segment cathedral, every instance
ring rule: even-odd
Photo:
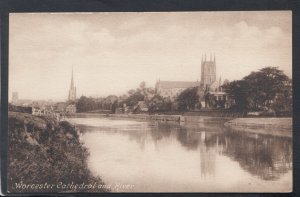
[[[196,81],[161,81],[159,80],[156,84],[156,93],[162,96],[163,97],[168,97],[172,100],[176,99],[177,96],[183,91],[188,88],[197,87],[202,90],[206,90],[212,93],[217,95],[217,91],[218,92],[221,93],[221,88],[220,88],[222,84],[221,79],[217,80],[216,75],[216,58],[211,55],[210,56],[209,61],[206,57],[206,53],[204,56],[202,54],[201,67],[201,80],[200,82]]]
[[[76,87],[74,86],[73,75],[73,67],[72,70],[71,83],[69,91],[68,100],[69,102],[73,102],[76,101]]]
[[[216,63],[215,56],[214,56],[213,60],[211,55],[210,57],[210,61],[206,60],[206,55],[205,53],[204,60],[202,55],[201,68],[201,86],[206,87],[211,85],[212,84],[216,81]]]

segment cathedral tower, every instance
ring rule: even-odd
[[[205,87],[210,86],[215,80],[216,82],[216,63],[215,54],[212,60],[212,55],[210,55],[210,59],[208,60],[206,60],[206,53],[203,60],[203,56],[202,54],[201,69],[201,86],[202,84],[204,88]]]
[[[76,87],[74,86],[73,75],[73,66],[72,69],[71,83],[69,91],[68,101],[75,101],[76,99]]]

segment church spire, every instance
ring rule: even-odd
[[[71,81],[69,92],[68,100],[71,101],[75,101],[76,99],[76,87],[74,85],[73,69],[73,64],[72,66],[72,70]]]
[[[222,84],[222,80],[220,75],[218,87],[219,90],[217,91],[222,91],[222,86],[221,88]]]
[[[74,86],[73,73],[73,66],[72,64],[72,69],[71,82],[71,90]]]

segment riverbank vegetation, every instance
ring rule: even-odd
[[[23,192],[108,192],[108,190],[99,186],[104,184],[101,178],[93,176],[89,170],[87,164],[87,159],[89,155],[88,151],[80,141],[78,133],[74,127],[69,123],[65,121],[59,122],[48,117],[34,116],[27,113],[9,112],[8,153],[8,191],[14,193]],[[17,188],[23,184],[55,185],[52,188],[26,187]],[[78,187],[63,188],[61,184],[78,184]],[[79,187],[80,184],[93,184],[98,186],[94,188],[87,187]]]
[[[225,91],[234,98],[235,102],[233,109],[239,111],[264,111],[269,110],[270,112],[274,112],[278,115],[283,114],[291,116],[292,114],[292,83],[291,79],[280,70],[274,67],[267,67],[251,73],[242,79],[230,82],[224,86]]]
[[[145,82],[142,82],[138,88],[130,90],[125,94],[120,96],[112,95],[101,98],[95,98],[82,96],[78,101],[76,106],[78,112],[89,112],[95,110],[109,110],[113,113],[162,113],[171,113],[176,114],[185,112],[196,111],[219,110],[229,112],[237,112],[243,114],[250,112],[256,112],[252,115],[259,116],[292,116],[292,80],[280,70],[275,67],[265,67],[246,76],[243,79],[230,82],[228,81],[217,90],[220,92],[213,92],[208,87],[204,87],[199,83],[198,87],[188,88],[179,93],[176,98],[163,97],[156,92],[155,89],[146,86]],[[136,110],[140,106],[141,110]]]

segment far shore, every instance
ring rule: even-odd
[[[227,117],[199,116],[177,115],[162,115],[154,114],[156,115],[142,114],[109,114],[87,113],[77,113],[71,116],[80,118],[87,117],[104,117],[121,118],[141,120],[156,120],[166,122],[176,122],[185,123],[183,122],[192,123],[222,123],[227,127],[233,130],[243,132],[247,132],[280,136],[292,137],[292,117],[285,118],[277,117],[263,117],[239,118]]]
[[[141,120],[153,120],[167,122],[192,122],[196,123],[205,122],[205,123],[212,122],[225,122],[234,119],[231,117],[225,117],[205,116],[197,116],[179,115],[159,114],[108,114],[88,113],[77,113],[71,116],[72,117],[78,118],[91,117],[104,117],[121,118]]]
[[[291,117],[289,118],[237,118],[229,121],[224,124],[226,126],[234,130],[238,131],[255,133],[273,135],[277,136],[281,136],[292,137],[292,119]]]

